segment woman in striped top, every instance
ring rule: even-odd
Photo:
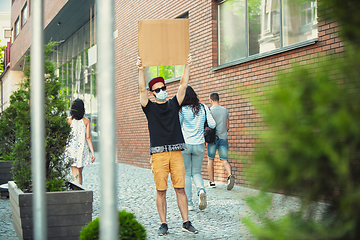
[[[188,86],[186,90],[186,94],[181,106],[179,114],[180,123],[182,127],[182,131],[187,147],[187,149],[182,152],[184,160],[185,170],[185,190],[188,200],[188,206],[189,210],[193,210],[192,191],[192,183],[191,178],[192,178],[197,189],[197,194],[199,197],[199,209],[201,210],[205,209],[207,205],[206,198],[206,193],[201,173],[201,169],[203,161],[205,148],[204,129],[205,117],[210,128],[215,128],[216,123],[212,116],[211,112],[207,106],[199,103],[199,100],[195,92],[192,87]]]

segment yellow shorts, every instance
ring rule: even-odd
[[[156,153],[152,154],[151,160],[150,162],[153,174],[154,174],[154,181],[156,186],[156,190],[163,191],[167,189],[168,185],[167,186],[169,171],[171,175],[172,184],[174,188],[185,188],[185,170],[183,158],[181,151],[171,151],[167,152]]]

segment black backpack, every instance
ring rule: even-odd
[[[216,128],[213,129],[208,126],[207,119],[206,110],[204,106],[205,113],[205,117],[204,130],[204,134],[205,142],[209,143],[213,143],[215,141],[216,137]]]

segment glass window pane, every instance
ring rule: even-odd
[[[67,43],[67,60],[70,61],[71,61],[73,57],[72,58],[73,43],[72,38],[69,38],[66,43]]]
[[[281,47],[280,44],[280,0],[262,0],[261,7],[261,32],[259,40],[258,39],[259,45],[259,53],[264,53]]]
[[[184,65],[176,65],[175,68],[175,77],[181,77],[183,73],[184,69]]]
[[[57,50],[58,54],[58,63],[59,65],[63,65],[64,63],[63,59],[62,46],[60,46],[60,48],[59,46]]]
[[[259,0],[255,0],[251,1],[248,1],[248,7],[249,27],[248,26],[249,34],[249,56],[260,53],[260,45],[259,41],[262,27],[261,15],[261,11],[263,7],[262,2],[264,3],[263,1]]]
[[[67,65],[67,80],[68,84],[71,84],[72,82],[72,64],[73,66],[72,62],[69,62]]]
[[[27,22],[28,14],[27,2],[25,2],[25,4],[23,8],[21,14],[22,12],[22,25],[23,27],[26,22]]]
[[[67,84],[66,79],[66,65],[63,66],[59,69],[60,73],[59,72],[60,76],[61,87],[63,87]]]
[[[84,33],[85,47],[84,45],[85,49],[88,49],[90,46],[90,27],[89,23],[87,23],[84,28]]]
[[[91,91],[92,97],[96,98],[97,96],[97,90],[96,92],[97,86],[97,81],[96,76],[97,75],[93,74],[91,76]],[[95,64],[92,66],[95,70],[96,72],[96,64]]]
[[[166,80],[169,79],[174,78],[174,67],[173,65],[171,66],[159,66],[159,71],[158,75],[162,77]]]
[[[88,50],[87,48],[84,52],[85,57],[84,58],[84,64],[87,68],[88,66]]]
[[[19,17],[18,19],[17,17],[17,20],[15,22],[15,37],[18,36],[18,35],[20,31]]]
[[[64,64],[68,62],[67,55],[67,43],[65,42],[61,47],[62,56],[62,60],[63,64]]]
[[[73,58],[77,56],[78,54],[78,36],[76,33],[74,36],[73,34],[72,40],[73,44],[72,45],[72,56]]]
[[[84,27],[83,27],[78,31],[77,36],[78,34],[78,51],[79,53],[84,51]]]
[[[303,4],[301,2],[288,0],[283,0],[283,46],[287,46],[293,44],[315,38],[318,36],[317,25],[317,8],[316,1],[313,1]]]
[[[157,66],[153,66],[151,67],[145,67],[145,79],[147,83],[153,78],[157,77],[158,75],[158,70]]]
[[[218,18],[218,28],[219,34],[218,39],[219,63],[220,65],[228,62],[243,58],[247,56],[246,49],[246,18],[245,20],[246,12],[246,4],[245,0],[231,0],[223,3],[219,5]]]

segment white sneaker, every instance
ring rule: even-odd
[[[206,197],[206,193],[202,190],[201,189],[199,196],[199,208],[200,210],[204,210],[207,206]]]
[[[190,205],[188,205],[188,211],[194,211],[194,207]]]

